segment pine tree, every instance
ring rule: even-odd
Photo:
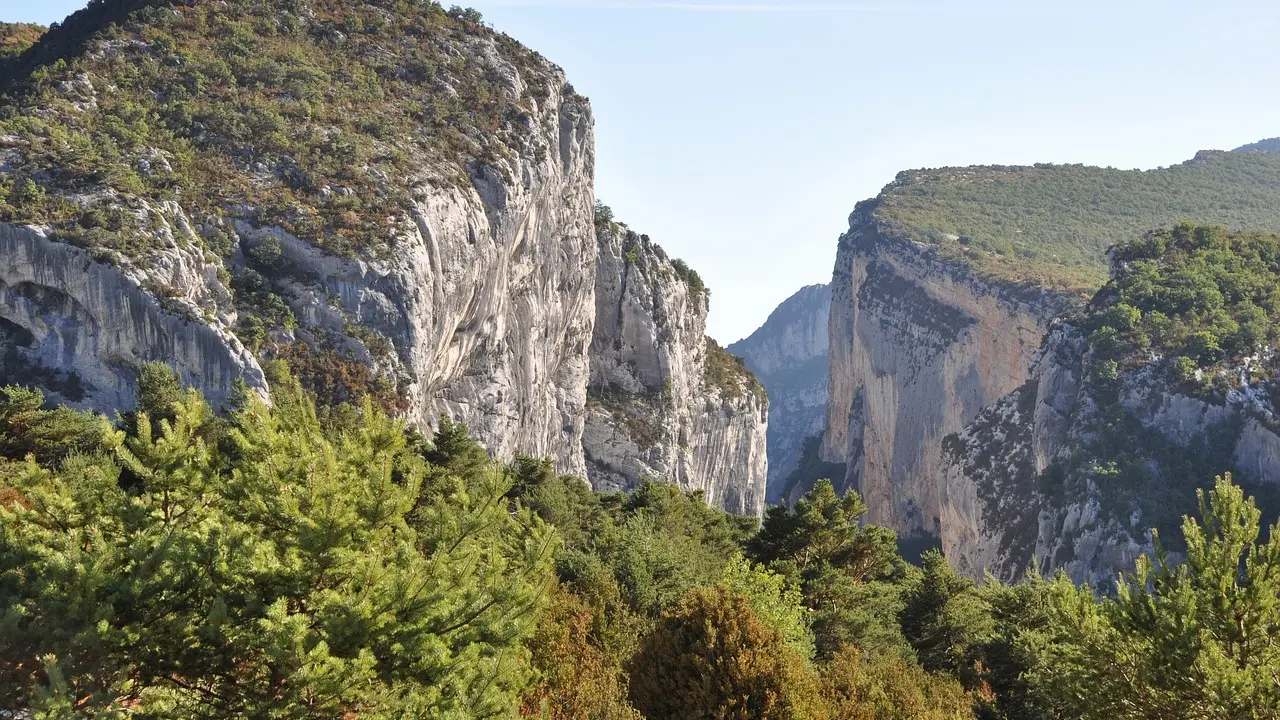
[[[275,383],[272,408],[251,396],[215,434],[209,429],[219,422],[198,394],[188,391],[170,406],[172,417],[155,423],[141,410],[131,435],[111,457],[79,455],[51,468],[30,460],[0,479],[16,499],[0,506],[0,672],[15,681],[0,685],[0,707],[66,708],[89,717],[136,710],[152,717],[388,717],[467,718],[511,714],[533,676],[524,644],[550,584],[555,535],[545,524],[505,499],[511,480],[492,463],[468,478],[436,472],[434,493],[420,494],[427,464],[408,450],[403,426],[365,403],[358,423],[338,428],[323,426],[297,384]],[[133,478],[127,491],[121,487],[122,468]]]
[[[1258,543],[1261,515],[1252,498],[1247,500],[1228,476],[1219,478],[1210,494],[1199,493],[1202,522],[1186,517],[1182,527],[1187,547],[1185,560],[1178,565],[1161,549],[1154,562],[1145,556],[1138,560],[1136,572],[1119,583],[1117,597],[1097,603],[1088,589],[1077,589],[1061,576],[1052,584],[1051,623],[1044,637],[1027,639],[1044,643],[1044,658],[1034,673],[1035,682],[1059,705],[1062,716],[1111,720],[1170,718],[1212,719],[1280,717],[1280,528],[1272,525],[1267,543]]]

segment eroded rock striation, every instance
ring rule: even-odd
[[[561,69],[461,10],[408,4],[351,9],[335,0],[316,0],[305,14],[286,2],[255,5],[256,23],[291,29],[282,35],[228,34],[233,12],[209,3],[180,3],[157,13],[154,3],[131,0],[88,7],[46,33],[17,62],[0,65],[0,87],[15,112],[0,123],[0,380],[40,383],[58,400],[111,412],[130,407],[137,370],[148,360],[166,361],[217,404],[241,381],[268,395],[262,362],[281,357],[323,403],[371,398],[429,432],[442,415],[462,422],[499,459],[524,454],[555,459],[558,471],[587,477],[583,446],[593,343],[606,354],[596,366],[628,363],[658,352],[673,401],[656,420],[670,435],[661,452],[635,437],[645,474],[703,490],[714,505],[758,515],[763,499],[765,402],[748,371],[735,374],[704,336],[706,296],[640,273],[607,291],[616,310],[642,296],[652,303],[597,329],[597,285],[620,270],[613,255],[598,267],[598,242],[594,204],[594,127],[590,103],[569,85]],[[73,139],[76,148],[103,148],[72,163],[45,139],[45,132]],[[175,113],[169,95],[188,97],[192,81],[226,83]],[[619,465],[623,485],[639,478],[624,446],[598,455]],[[693,274],[655,250],[644,257],[655,272]],[[646,366],[627,387],[642,403],[655,380]],[[639,339],[645,321],[655,333],[646,351]],[[126,66],[145,81],[117,77]],[[349,18],[340,32],[329,17]]]
[[[1242,375],[1242,385],[1218,400],[1184,394],[1153,365],[1121,375],[1117,388],[1102,386],[1095,376],[1098,362],[1080,326],[1060,321],[1046,339],[1028,382],[983,411],[963,431],[945,440],[942,498],[947,511],[941,539],[944,552],[959,570],[978,579],[986,570],[1005,580],[1018,580],[1028,568],[1046,575],[1062,568],[1075,582],[1110,591],[1119,572],[1131,571],[1138,556],[1154,553],[1152,527],[1175,553],[1181,516],[1197,513],[1194,490],[1212,481],[1213,475],[1235,467],[1235,480],[1257,495],[1271,513],[1280,479],[1280,427],[1268,393]]]
[[[727,347],[732,354],[742,357],[764,386],[769,396],[768,458],[769,464],[767,500],[772,504],[782,500],[783,485],[788,476],[798,465],[805,439],[821,435],[826,419],[829,374],[828,355],[828,318],[831,296],[830,284],[819,284],[802,288],[778,306],[761,327],[749,336]]]
[[[589,479],[597,490],[628,489],[644,478],[674,482],[686,489],[703,491],[711,505],[749,516],[763,513],[767,467],[766,436],[769,404],[757,380],[739,361],[705,335],[709,297],[698,276],[645,237],[611,222],[599,227],[599,256],[596,271],[596,324],[590,353],[591,371],[584,448]]]
[[[132,406],[138,368],[147,361],[171,362],[181,373],[185,383],[202,389],[215,406],[227,401],[238,379],[265,393],[266,383],[257,361],[228,328],[236,320],[229,292],[218,282],[216,268],[205,262],[179,210],[170,207],[178,232],[166,224],[163,228],[173,246],[155,256],[146,269],[118,267],[93,257],[85,250],[52,240],[39,228],[0,224],[0,341],[3,345],[0,382],[41,385],[53,399],[75,407],[114,410]],[[170,296],[164,288],[186,288],[182,297]]]
[[[848,463],[842,488],[860,491],[870,508],[868,521],[892,527],[903,535],[942,535],[948,514],[940,486],[943,437],[960,430],[986,406],[1020,386],[1028,377],[1032,360],[1051,319],[1072,304],[1069,297],[1030,286],[982,279],[956,262],[939,257],[932,246],[898,237],[881,225],[876,216],[878,200],[860,203],[850,217],[850,229],[840,239],[831,287],[830,334],[830,395],[822,454],[823,460]]]

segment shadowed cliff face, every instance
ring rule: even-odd
[[[1032,360],[1051,318],[1071,305],[1063,296],[1021,286],[980,280],[960,265],[940,259],[930,246],[892,237],[877,224],[872,202],[861,204],[850,217],[850,230],[841,238],[831,288],[830,335],[830,396],[822,454],[825,461],[848,463],[842,489],[856,489],[868,501],[870,522],[886,525],[905,535],[947,536],[951,514],[941,490],[943,438],[963,428],[984,407],[1020,386],[1028,377]]]
[[[944,551],[958,569],[977,579],[987,570],[1006,581],[1018,580],[1029,567],[1047,575],[1061,568],[1076,582],[1110,592],[1118,573],[1131,571],[1138,556],[1155,552],[1150,529],[1156,526],[1165,545],[1177,555],[1177,528],[1183,515],[1196,513],[1195,487],[1211,485],[1214,475],[1235,467],[1235,480],[1257,497],[1265,513],[1273,518],[1280,489],[1280,437],[1270,400],[1256,392],[1236,391],[1222,403],[1185,395],[1171,388],[1164,377],[1147,369],[1122,375],[1115,401],[1108,407],[1098,403],[1100,391],[1090,373],[1096,361],[1079,327],[1060,322],[1046,339],[1027,383],[982,411],[964,430],[945,440],[942,497],[948,513],[941,538]],[[1143,471],[1141,481],[1116,475],[1115,460],[1107,451],[1107,436],[1122,431],[1121,449],[1137,457]]]
[[[801,289],[777,307],[763,325],[748,337],[727,347],[729,351],[744,358],[749,368],[759,377],[769,396],[768,458],[769,464],[767,500],[771,503],[780,502],[786,477],[797,467],[804,440],[821,434],[825,423],[829,373],[828,358],[828,318],[831,294],[829,285],[813,285]]]
[[[705,492],[708,503],[736,513],[757,516],[763,512],[767,462],[765,443],[768,403],[754,377],[704,335],[709,297],[697,281],[690,282],[658,246],[645,237],[611,223],[600,226],[596,289],[596,323],[591,349],[591,378],[584,445],[589,479],[596,490],[627,489],[646,477]]]
[[[218,284],[214,268],[204,264],[199,256],[176,246],[155,259],[146,273],[127,273],[114,266],[92,260],[86,251],[50,240],[40,229],[0,224],[0,337],[4,341],[1,383],[31,383],[50,389],[52,397],[73,406],[111,410],[131,408],[136,387],[136,371],[147,361],[165,361],[177,366],[187,384],[201,388],[214,406],[224,404],[241,378],[250,387],[265,392],[267,386],[257,362],[213,311],[200,320],[194,314],[199,305],[193,300],[158,297],[142,285],[188,288],[189,297],[199,298],[211,309],[229,304],[229,294]]]

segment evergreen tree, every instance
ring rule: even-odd
[[[978,647],[993,637],[994,623],[988,606],[971,581],[960,576],[948,563],[940,552],[933,550],[922,555],[923,574],[905,594],[903,608],[899,616],[903,635],[915,650],[921,664],[926,670],[951,672],[962,678],[968,687],[974,687],[978,681],[975,671]]]
[[[810,609],[818,660],[826,661],[845,645],[853,644],[867,652],[909,653],[898,630],[896,615],[901,606],[899,582],[911,572],[898,555],[895,534],[885,528],[861,524],[867,509],[857,493],[851,492],[840,498],[829,480],[821,480],[790,509],[782,506],[770,508],[757,535],[746,544],[749,556],[800,585],[806,606]]]
[[[1117,597],[1097,603],[1088,589],[1078,589],[1061,576],[1051,585],[1051,622],[1043,638],[1045,658],[1034,671],[1034,680],[1059,705],[1061,716],[1105,720],[1172,718],[1212,719],[1280,717],[1280,529],[1272,525],[1267,543],[1258,543],[1261,515],[1253,500],[1231,483],[1229,476],[1219,478],[1207,498],[1199,492],[1202,523],[1187,517],[1182,525],[1187,548],[1185,561],[1177,565],[1160,549],[1154,562],[1145,556],[1139,559],[1135,573],[1119,582]]]
[[[135,433],[110,456],[77,456],[52,469],[30,460],[2,480],[14,499],[0,506],[0,669],[12,681],[0,687],[0,705],[98,717],[136,711],[152,717],[489,717],[513,712],[532,675],[523,643],[544,600],[555,546],[555,534],[534,516],[504,500],[510,480],[492,464],[469,479],[440,473],[434,481],[449,490],[420,499],[425,464],[406,450],[404,428],[366,403],[355,428],[324,428],[297,384],[274,384],[273,408],[251,397],[232,417],[223,442],[205,441],[214,414],[194,391],[172,405],[172,420],[155,425],[145,411],[137,413]],[[138,480],[127,493],[119,484],[122,466]]]
[[[117,440],[105,418],[88,412],[79,412],[67,408],[43,409],[44,397],[40,390],[15,386],[0,387],[0,457],[19,461],[31,454],[38,463],[48,466],[57,464],[68,455],[93,453],[107,449]]]

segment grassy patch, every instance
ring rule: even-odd
[[[984,276],[1072,291],[1091,292],[1107,280],[1104,249],[1154,227],[1168,227],[1188,218],[1238,229],[1280,231],[1280,157],[1265,154],[1206,151],[1186,163],[1157,170],[1133,171],[1073,165],[998,166],[905,171],[883,193],[874,211],[877,219],[893,233],[938,246],[943,255],[967,264]]]

